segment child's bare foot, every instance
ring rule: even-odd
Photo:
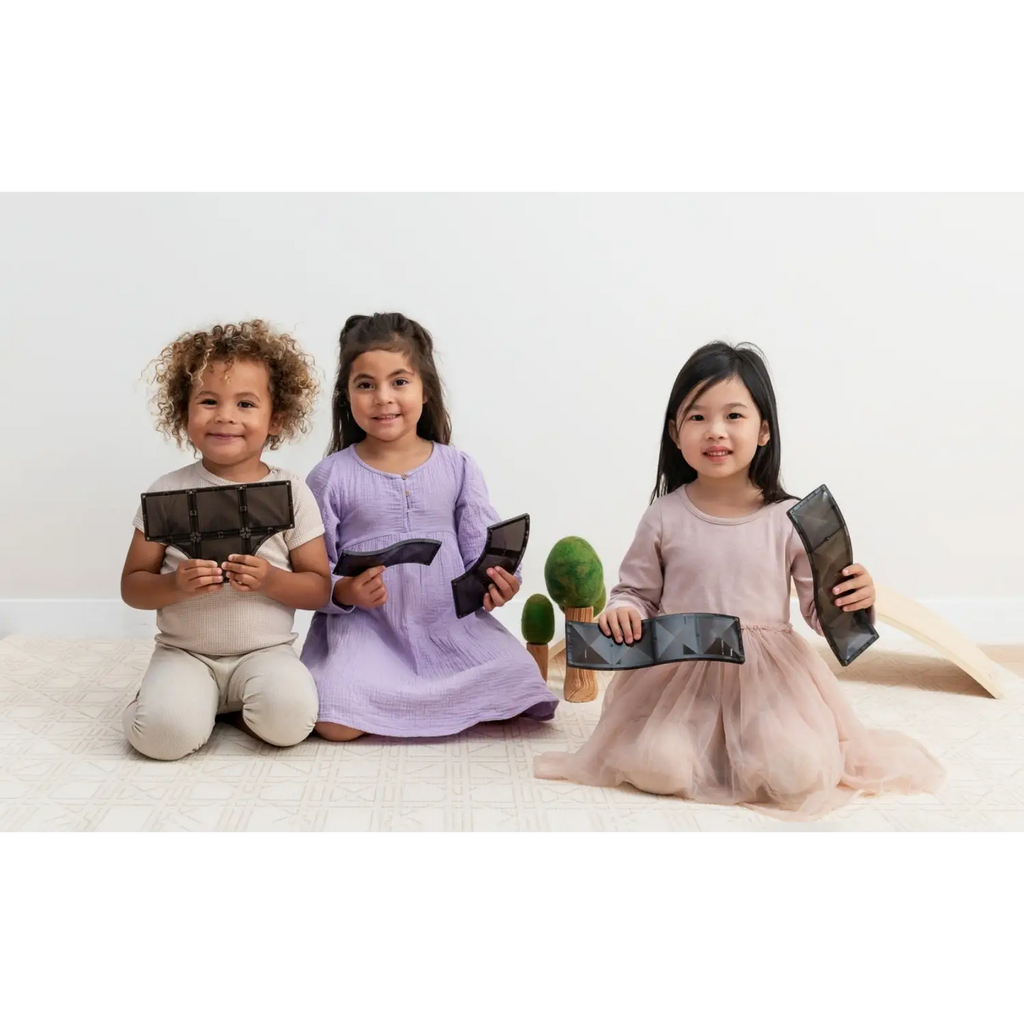
[[[335,723],[323,722],[317,722],[314,727],[316,733],[326,739],[335,742],[349,742],[364,735],[363,731]]]

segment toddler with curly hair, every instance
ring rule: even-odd
[[[318,699],[314,681],[294,650],[294,609],[318,610],[330,599],[331,577],[317,502],[301,477],[262,462],[263,451],[306,431],[318,388],[312,361],[291,337],[255,320],[182,335],[155,360],[157,426],[180,446],[190,445],[198,460],[155,481],[148,491],[165,491],[286,480],[291,481],[295,527],[267,538],[256,555],[235,554],[223,563],[188,558],[175,547],[146,540],[141,506],[134,519],[135,529],[121,576],[121,597],[130,607],[157,611],[156,647],[137,696],[123,714],[124,731],[133,748],[152,759],[176,760],[199,749],[209,740],[218,714],[236,715],[237,725],[277,747],[298,744],[310,734],[317,719]]]

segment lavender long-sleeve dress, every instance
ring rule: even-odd
[[[401,477],[369,467],[350,447],[323,460],[307,477],[324,519],[326,548],[333,568],[342,550],[373,551],[410,538],[427,537],[443,543],[431,566],[401,565],[386,569],[387,603],[375,609],[345,609],[332,602],[315,614],[301,655],[316,681],[320,700],[319,719],[387,737],[450,736],[482,721],[509,719],[521,714],[544,721],[553,717],[558,702],[525,647],[485,610],[458,620],[450,584],[476,560],[485,545],[487,527],[500,519],[490,504],[482,474],[471,458],[449,446],[435,444],[426,463]]]

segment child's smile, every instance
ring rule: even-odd
[[[704,450],[703,456],[713,464],[718,465],[723,465],[732,454],[732,449],[718,447],[715,447]]]

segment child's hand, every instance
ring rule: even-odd
[[[232,589],[239,592],[248,593],[262,591],[265,587],[274,569],[267,560],[253,555],[232,554],[222,565]]]
[[[484,609],[489,612],[495,608],[503,606],[514,597],[521,587],[520,581],[516,577],[500,567],[492,567],[487,571],[489,576],[493,581],[484,597]]]
[[[191,559],[180,563],[175,572],[175,581],[178,589],[190,596],[196,596],[215,592],[220,589],[224,581],[223,572],[216,561]]]
[[[875,602],[875,590],[872,577],[862,565],[854,564],[843,570],[843,575],[850,578],[843,581],[833,589],[833,594],[842,595],[834,603],[848,613],[872,607]]]
[[[342,605],[371,609],[383,605],[387,599],[387,590],[383,578],[384,566],[373,567],[354,577],[347,577],[338,581],[335,590],[335,600]]]
[[[624,641],[629,644],[636,642],[641,638],[642,630],[642,621],[640,615],[635,609],[624,607],[620,607],[604,611],[600,614],[597,621],[603,633],[613,638],[618,645]]]

